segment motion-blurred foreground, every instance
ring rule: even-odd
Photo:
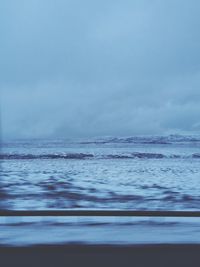
[[[114,209],[137,210],[199,210],[200,204],[200,151],[200,136],[176,136],[113,138],[103,138],[84,140],[37,140],[4,142],[0,156],[2,164],[0,187],[0,209],[25,209],[29,210],[48,209]],[[185,242],[196,243],[200,242],[198,219],[184,219],[176,218],[172,219],[124,218],[78,218],[51,218],[45,219],[39,218],[2,218],[0,222],[1,234],[0,240],[1,244],[25,244],[78,242],[85,243],[118,243],[122,244],[143,243],[162,243]],[[51,231],[51,240],[48,238]]]

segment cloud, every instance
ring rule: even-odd
[[[174,132],[187,132],[194,133],[198,132],[200,123],[198,117],[199,112],[200,60],[199,48],[200,42],[199,28],[200,22],[198,11],[200,7],[199,1],[190,2],[177,0],[161,1],[114,1],[66,1],[62,0],[56,1],[13,1],[11,5],[8,1],[1,1],[0,32],[3,37],[0,52],[1,61],[0,66],[1,76],[2,120],[4,136],[20,138],[38,137],[72,137],[108,135],[159,134]]]

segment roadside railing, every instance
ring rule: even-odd
[[[71,216],[78,217],[85,217],[83,216],[92,217],[146,217],[200,217],[200,211],[171,211],[151,210],[0,210],[0,217],[6,216],[5,217],[29,216],[34,217],[41,216],[45,217],[49,216],[56,217],[73,217]]]

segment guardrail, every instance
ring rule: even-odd
[[[78,216],[78,217],[82,216],[82,217],[86,216],[95,217],[93,216],[104,217],[200,217],[200,211],[172,211],[150,210],[117,210],[0,210],[0,217],[6,216],[4,217],[31,216],[35,217],[39,216],[43,216],[45,217],[49,216],[56,217],[62,216],[60,217],[70,217],[74,216],[74,217]]]

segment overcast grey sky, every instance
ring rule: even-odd
[[[108,135],[126,136],[138,134],[199,133],[200,129],[200,6],[200,0],[68,0],[0,0],[0,78],[2,123],[4,136],[13,138],[50,137],[84,137]]]

